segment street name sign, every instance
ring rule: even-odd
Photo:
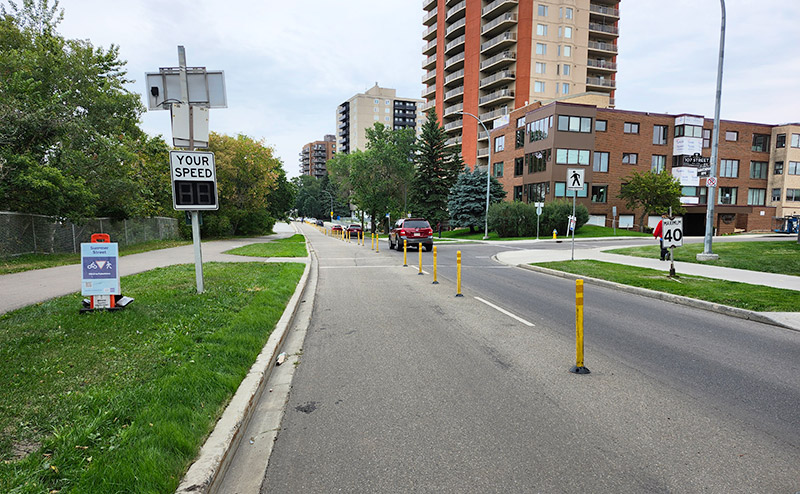
[[[213,152],[189,151],[170,151],[170,167],[172,183],[174,210],[215,210],[219,209],[215,167],[215,160]]]

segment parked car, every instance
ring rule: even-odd
[[[403,218],[398,220],[392,229],[389,234],[389,247],[401,251],[403,250],[404,239],[408,246],[424,247],[425,251],[432,251],[433,243],[433,231],[428,221],[422,218]]]
[[[322,219],[318,219],[317,221],[316,219],[316,225],[319,226],[324,226],[324,221]]]
[[[351,225],[347,226],[346,230],[349,234],[351,238],[356,239],[361,235],[363,231],[360,225],[358,224],[349,224]]]

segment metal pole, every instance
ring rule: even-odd
[[[572,221],[576,222],[576,219],[574,220],[572,218],[576,218],[575,214],[576,214],[576,201],[577,191],[573,191],[573,209],[572,216],[567,228],[572,227],[572,237],[571,256],[571,260],[575,261],[574,260],[574,252],[575,228],[571,226],[573,226]]]
[[[709,176],[716,178],[716,172],[718,156],[720,111],[722,82],[724,54],[725,28],[726,22],[726,12],[724,0],[720,0],[721,6],[721,22],[718,65],[715,104],[715,111],[712,135],[712,151],[710,172]],[[697,260],[711,260],[718,259],[719,256],[712,253],[712,243],[714,216],[714,207],[716,199],[716,184],[708,188],[707,201],[708,205],[707,208],[706,223],[704,241],[704,249],[702,254],[697,254]]]
[[[489,142],[488,153],[487,178],[486,198],[485,219],[485,231],[483,239],[488,240],[488,217],[490,198],[490,188],[491,158],[491,154],[492,142],[488,130],[482,121],[476,116],[467,112],[460,111],[459,113],[463,115],[467,115],[475,118],[487,134],[487,138]]]

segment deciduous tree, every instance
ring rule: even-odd
[[[629,176],[624,178],[621,193],[617,196],[626,201],[626,207],[633,210],[641,208],[642,212],[640,218],[640,231],[644,230],[645,222],[648,215],[667,213],[672,206],[673,214],[682,214],[685,210],[680,202],[682,190],[679,180],[666,171],[655,173],[651,171],[640,173],[635,171]]]

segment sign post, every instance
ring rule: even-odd
[[[536,211],[537,217],[537,240],[539,239],[539,235],[540,217],[542,213],[542,209],[544,204],[543,202],[535,202]]]
[[[569,191],[573,191],[573,210],[572,214],[569,218],[569,229],[572,230],[572,241],[571,260],[574,260],[574,242],[576,219],[576,201],[577,191],[582,191],[584,188],[584,176],[585,170],[582,168],[567,168],[567,176],[566,189]]]
[[[675,277],[676,275],[674,264],[674,247],[679,247],[683,245],[683,217],[670,217],[662,220],[662,235],[664,246],[670,249],[670,260],[671,264],[670,269],[670,277]]]

